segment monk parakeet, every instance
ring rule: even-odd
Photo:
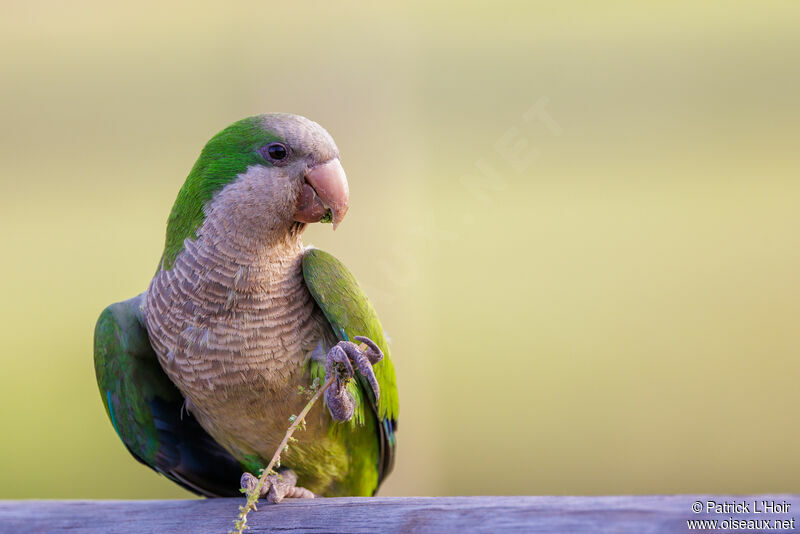
[[[324,393],[325,408],[311,410],[305,430],[282,456],[280,476],[272,476],[267,486],[269,502],[277,502],[287,496],[370,496],[393,467],[398,407],[395,373],[384,331],[370,302],[349,270],[332,255],[303,245],[301,235],[308,224],[327,220],[337,227],[349,207],[349,189],[332,136],[316,123],[294,114],[266,114],[237,121],[214,136],[205,146],[179,192],[168,219],[165,245],[156,273],[145,292],[129,300],[109,305],[96,324],[94,361],[100,393],[109,418],[119,437],[135,458],[189,490],[204,496],[235,496],[271,458],[289,426],[291,416],[299,413],[308,399],[298,391],[336,372],[336,382]]]

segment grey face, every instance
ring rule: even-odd
[[[269,164],[252,166],[220,192],[208,207],[209,211],[235,222],[237,231],[259,239],[279,238],[282,233],[287,232],[294,222],[312,223],[325,219],[329,214],[335,228],[345,215],[349,202],[349,191],[345,175],[338,158],[338,150],[331,136],[318,124],[303,117],[287,114],[271,114],[261,116],[263,127],[280,139],[259,147],[259,152]]]

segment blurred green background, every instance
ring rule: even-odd
[[[290,111],[308,116],[327,127],[339,144],[353,193],[350,214],[335,235],[328,226],[310,228],[305,239],[346,261],[370,294],[392,339],[401,392],[399,457],[382,495],[798,492],[800,257],[800,4],[795,2],[627,3],[454,3],[382,6],[367,2],[207,3],[5,2],[0,27],[0,222],[2,237],[0,321],[0,497],[165,498],[190,495],[131,459],[106,419],[94,379],[91,333],[101,308],[145,290],[163,246],[166,215],[183,180],[208,137],[234,120],[266,111]]]

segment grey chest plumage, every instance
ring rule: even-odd
[[[202,237],[186,243],[171,269],[159,271],[152,281],[146,296],[144,314],[151,342],[165,371],[190,402],[192,413],[215,438],[230,449],[245,454],[267,451],[276,444],[286,427],[286,418],[297,411],[303,400],[295,393],[298,385],[305,382],[304,363],[311,353],[335,340],[324,316],[316,305],[303,280],[302,269],[303,248],[298,238],[249,254],[242,252],[241,242],[235,246],[216,232],[212,222],[206,221]]]

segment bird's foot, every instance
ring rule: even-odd
[[[341,341],[329,350],[326,356],[326,378],[335,374],[336,380],[325,392],[325,399],[333,419],[340,422],[348,421],[353,415],[355,404],[353,397],[346,389],[346,385],[354,375],[353,366],[367,379],[377,399],[380,395],[380,390],[372,366],[382,360],[383,354],[379,347],[370,339],[362,336],[355,336],[354,340],[362,342],[361,346],[349,341]]]
[[[264,484],[261,489],[259,497],[266,497],[268,502],[272,504],[276,504],[280,502],[285,498],[297,498],[304,499],[317,497],[314,493],[303,487],[296,486],[297,480],[297,475],[291,469],[281,469],[278,474],[268,475]],[[250,493],[256,488],[259,479],[250,473],[245,472],[242,476],[240,482],[241,488]]]

